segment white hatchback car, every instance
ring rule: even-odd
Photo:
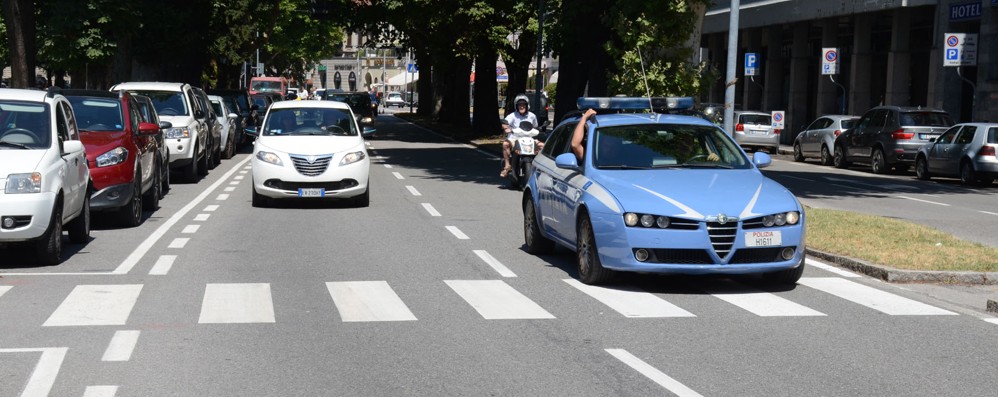
[[[38,263],[52,266],[61,262],[63,225],[68,229],[70,240],[75,243],[88,242],[90,231],[90,196],[92,184],[84,147],[81,141],[70,102],[55,89],[48,91],[13,89],[2,89],[0,93],[0,192],[0,243],[17,242],[31,242],[35,244]]]
[[[269,109],[254,144],[252,164],[253,185],[252,202],[255,207],[263,206],[273,199],[294,198],[349,199],[354,206],[366,207],[369,203],[369,175],[370,163],[361,129],[359,129],[352,112],[347,104],[333,101],[282,101],[274,103]],[[364,127],[363,134],[373,133],[374,129]]]
[[[767,113],[751,111],[734,111],[734,131],[732,135],[736,142],[744,148],[755,147],[762,148],[769,151],[769,153],[777,153],[779,146],[779,136],[782,131],[778,129],[774,129],[772,125],[771,114]]]

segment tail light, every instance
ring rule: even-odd
[[[996,150],[994,146],[984,146],[978,151],[978,156],[995,156],[996,154]]]
[[[738,131],[744,131],[744,125],[742,123],[738,123],[737,125],[736,123],[735,130]]]
[[[782,133],[782,129],[773,129],[773,133],[777,135],[780,135]]]
[[[840,135],[843,132],[840,130],[835,130],[834,132],[834,136],[836,137]]]
[[[902,140],[911,139],[915,136],[913,132],[907,132],[903,129],[899,129],[899,130],[893,132],[892,134],[892,138],[896,140]]]

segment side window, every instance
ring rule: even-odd
[[[884,110],[878,110],[872,115],[870,123],[868,127],[878,130],[882,129],[885,125],[886,121],[886,117],[888,112]]]
[[[956,135],[962,127],[960,126],[956,126],[950,128],[939,137],[936,142],[943,144],[952,144]]]
[[[900,124],[898,118],[898,114],[893,111],[885,111],[886,115],[886,120],[884,126],[892,130],[898,128]]]
[[[825,119],[823,118],[819,118],[811,123],[806,129],[807,130],[811,131],[819,129],[825,128],[823,125]]]
[[[992,144],[998,143],[998,128],[994,127],[990,127],[988,132],[987,143]]]
[[[138,110],[138,105],[133,97],[128,100],[130,124],[133,132],[139,132],[139,123],[141,120],[141,115]]]
[[[958,136],[956,140],[956,144],[960,144],[963,145],[972,143],[977,130],[977,126],[965,126],[961,132]]]
[[[835,121],[829,118],[825,118],[823,123],[820,128],[823,129],[831,128],[834,125]]]
[[[55,112],[56,118],[56,127],[60,142],[61,141],[67,141],[71,140],[71,134],[70,136],[66,115],[65,117],[64,110],[65,110],[64,105],[60,103],[58,107]]]
[[[857,122],[856,127],[857,131],[861,132],[870,125],[872,118],[876,115],[875,111],[874,113],[870,113],[865,115]]]
[[[568,123],[556,129],[552,132],[552,135],[545,144],[542,154],[548,157],[553,158],[561,154],[566,152],[571,135],[574,130],[574,123]]]
[[[193,116],[201,109],[200,105],[194,96],[192,91],[188,90],[184,92],[187,100],[190,104],[191,114]]]
[[[70,140],[80,140],[75,114],[71,106],[65,102],[59,104],[62,109],[66,120],[66,126],[68,134]]]

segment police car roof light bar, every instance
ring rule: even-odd
[[[694,102],[692,97],[652,97],[648,98],[636,97],[581,97],[577,99],[577,105],[579,109],[584,109],[591,108],[599,112],[607,113],[613,111],[653,111],[658,110],[671,111],[686,110],[694,108]]]

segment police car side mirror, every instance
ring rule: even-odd
[[[769,154],[761,152],[755,152],[753,155],[753,163],[759,168],[764,168],[769,166],[773,162]]]
[[[579,167],[577,159],[574,153],[564,153],[555,157],[555,163],[558,168],[565,169],[574,170],[578,171]]]

